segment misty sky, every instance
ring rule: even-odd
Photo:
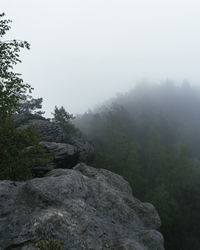
[[[55,105],[59,106],[63,105],[68,111],[75,114],[84,112],[119,92],[126,91],[134,86],[136,82],[145,78],[158,82],[167,78],[179,81],[186,79],[193,83],[200,83],[200,4],[199,0],[64,0],[1,0],[1,11],[6,13],[7,18],[13,20],[12,28],[7,37],[30,41],[31,45],[31,50],[22,53],[23,63],[16,69],[23,73],[23,79],[34,87],[34,97],[44,97],[44,108],[48,114],[53,110]]]

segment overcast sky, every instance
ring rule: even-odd
[[[158,82],[167,78],[179,81],[186,79],[193,83],[200,83],[200,0],[53,0],[1,0],[1,11],[6,13],[7,18],[13,20],[12,29],[7,37],[30,41],[32,50],[21,53],[23,62],[17,69],[23,74],[23,79],[34,87],[34,97],[44,97],[44,108],[48,114],[53,110],[55,105],[59,106],[63,105],[68,111],[75,114],[84,112],[119,92],[126,91],[133,87],[135,83],[145,78]]]

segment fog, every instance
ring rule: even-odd
[[[94,144],[95,154],[94,166],[98,168],[104,168],[121,175],[130,183],[137,198],[153,203],[159,213],[162,223],[161,231],[165,237],[165,250],[189,249],[193,250],[200,249],[199,236],[198,232],[200,228],[199,222],[200,200],[200,136],[199,132],[200,122],[200,115],[199,111],[200,103],[200,88],[192,86],[186,81],[181,85],[177,86],[174,82],[168,80],[160,84],[152,84],[144,81],[142,84],[136,86],[130,91],[117,97],[106,103],[98,109],[83,114],[75,119],[75,124],[87,137]],[[156,249],[156,247],[150,247],[148,249]]]
[[[1,0],[1,12],[5,12],[7,17],[13,21],[12,28],[7,37],[8,39],[13,38],[30,41],[31,51],[24,51],[21,55],[23,63],[16,68],[23,74],[23,79],[34,87],[34,97],[44,97],[44,108],[49,116],[55,105],[59,106],[63,105],[68,111],[75,114],[84,112],[120,92],[124,92],[131,88],[143,78],[158,82],[169,78],[181,83],[185,78],[196,85],[200,80],[200,73],[199,69],[200,57],[199,43],[200,39],[199,27],[200,21],[199,11],[200,3],[194,0],[135,0],[59,0],[55,1],[49,0]]]

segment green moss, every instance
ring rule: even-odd
[[[56,242],[58,241],[52,240],[42,240],[38,242],[34,245],[36,246],[38,250],[61,250],[63,249],[64,241]]]

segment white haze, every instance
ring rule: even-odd
[[[200,34],[199,30],[200,22],[200,2],[195,0],[87,0],[1,0],[1,7],[0,12],[5,12],[7,17],[13,20],[12,28],[7,37],[30,41],[31,45],[31,51],[22,53],[23,63],[17,67],[18,71],[22,72],[24,80],[34,87],[34,97],[44,97],[44,108],[49,115],[55,105],[59,106],[63,105],[70,113],[81,113],[101,102],[113,96],[118,92],[127,91],[138,81],[145,78],[157,82],[169,78],[179,82],[186,79],[195,84],[200,82],[200,51],[199,47],[200,41]]]

